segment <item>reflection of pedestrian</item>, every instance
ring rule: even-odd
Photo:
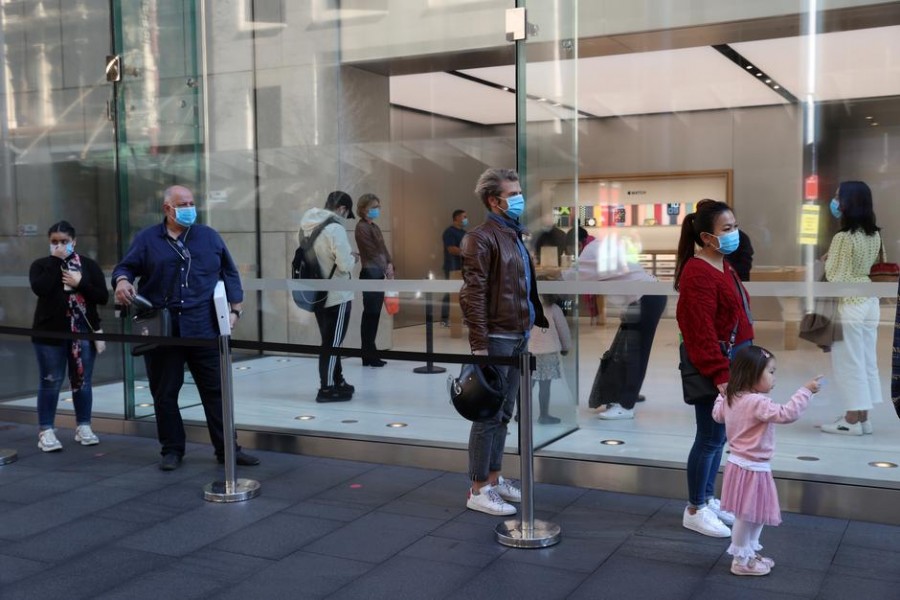
[[[38,259],[32,263],[29,274],[31,289],[38,297],[32,329],[38,332],[90,333],[100,329],[100,318],[96,307],[107,303],[109,295],[104,275],[96,262],[76,252],[76,233],[74,227],[66,221],[60,221],[49,228],[50,255]],[[69,340],[32,337],[40,374],[37,406],[40,432],[38,446],[44,452],[60,451],[62,447],[54,432],[54,422],[63,378],[68,370],[76,419],[75,441],[85,445],[95,445],[100,441],[91,428],[92,394],[92,375],[95,358],[102,342],[93,343],[88,340]]]
[[[536,367],[533,378],[538,385],[539,411],[538,424],[555,424],[560,422],[559,418],[549,414],[550,393],[552,380],[561,378],[561,355],[567,354],[571,346],[571,333],[565,317],[559,305],[559,299],[555,296],[545,294],[540,296],[540,301],[549,324],[547,328],[533,327],[529,341],[529,351],[535,355]]]
[[[139,231],[127,253],[113,271],[112,278],[117,303],[130,306],[136,293],[133,284],[138,280],[140,293],[156,307],[168,307],[172,314],[172,332],[174,337],[216,339],[218,328],[213,302],[213,293],[218,281],[223,279],[233,328],[242,313],[243,292],[238,270],[221,236],[213,228],[195,223],[197,215],[193,193],[187,188],[176,184],[165,191],[163,205],[164,221]],[[161,446],[160,469],[168,471],[180,468],[185,451],[185,432],[178,403],[179,394],[184,382],[184,366],[189,367],[202,403],[209,433],[218,461],[224,463],[224,441],[219,354],[216,347],[160,346],[143,355],[154,404],[158,436]],[[257,465],[259,460],[237,448],[236,460],[239,465]]]
[[[544,247],[552,247],[556,249],[557,265],[561,265],[562,255],[565,253],[567,240],[565,232],[554,223],[552,226],[541,231],[535,238],[534,246],[536,257],[541,261],[541,249]]]
[[[754,251],[750,238],[743,230],[739,230],[739,242],[738,247],[734,252],[727,256],[726,260],[730,263],[737,273],[741,281],[749,281],[752,267]]]
[[[653,342],[658,324],[667,304],[666,296],[643,295],[627,297],[607,296],[609,304],[619,304],[623,306],[619,328],[608,351],[614,372],[603,373],[599,366],[588,404],[593,408],[606,405],[599,418],[607,420],[630,419],[634,418],[634,406],[638,402],[642,385],[646,375]],[[581,251],[576,270],[565,273],[566,278],[590,281],[624,281],[653,282],[657,279],[646,272],[637,260],[637,253],[632,251],[628,239],[613,232],[606,232],[605,236],[588,242]],[[605,390],[615,390],[615,397],[604,396]],[[615,377],[618,382],[603,381],[607,377]]]
[[[381,204],[379,198],[373,194],[364,194],[358,199],[357,212],[360,219],[354,231],[361,262],[360,279],[382,280],[394,278],[394,269],[389,251],[386,246],[381,230],[375,222],[379,218]],[[362,361],[364,366],[375,367],[383,367],[387,362],[377,357],[376,337],[384,298],[384,292],[362,292],[363,302],[363,312],[361,320],[361,349],[363,353]]]
[[[702,200],[696,204],[696,211],[686,216],[681,229],[676,263],[674,287],[679,293],[676,315],[687,357],[701,375],[708,378],[723,392],[729,379],[730,357],[740,348],[752,343],[753,329],[749,308],[749,298],[734,269],[724,258],[738,247],[739,236],[734,213],[726,203],[712,200]],[[695,438],[687,462],[689,502],[683,513],[683,527],[711,537],[729,537],[729,527],[734,515],[721,510],[719,501],[714,498],[716,477],[720,466],[725,439],[725,428],[711,418],[714,397],[693,404],[696,422]]]
[[[846,413],[834,422],[821,425],[821,431],[827,433],[859,436],[872,433],[872,426],[868,419],[868,411],[883,400],[876,359],[877,329],[881,317],[878,297],[844,297],[839,304],[839,314],[842,330],[842,340],[833,343],[831,355],[835,384]],[[831,210],[834,217],[840,220],[840,230],[832,239],[825,263],[826,279],[831,282],[861,283],[870,281],[869,274],[872,265],[877,261],[883,242],[873,209],[872,195],[869,187],[861,181],[847,181],[841,183],[832,202]]]
[[[524,211],[525,202],[516,171],[508,169],[489,169],[480,176],[475,191],[488,211],[486,221],[468,233],[462,240],[463,287],[460,292],[460,305],[469,330],[469,342],[473,354],[508,357],[516,357],[525,351],[531,326],[548,327],[538,296],[533,262],[522,238],[524,229],[519,220]],[[499,366],[505,377],[507,386],[505,399],[500,410],[489,420],[472,422],[469,441],[469,474],[472,481],[467,500],[467,508],[495,515],[513,515],[517,510],[507,502],[519,502],[522,494],[517,487],[500,475],[508,424],[513,415],[519,390],[519,367]]]
[[[344,219],[354,218],[351,197],[343,191],[333,191],[327,198],[324,209],[312,207],[303,214],[300,225],[303,235],[309,237],[317,229],[322,228],[313,245],[323,278],[327,272],[334,279],[350,279],[350,273],[356,262],[344,224]],[[353,293],[346,290],[333,290],[328,292],[324,303],[314,311],[322,344],[318,364],[320,385],[315,402],[349,401],[356,389],[343,378],[341,356],[329,353],[334,348],[339,348],[343,342],[350,316]]]
[[[461,267],[461,255],[460,246],[468,225],[467,213],[463,210],[457,209],[452,212],[452,224],[445,229],[442,235],[443,253],[443,266],[444,278],[449,280],[451,272],[459,271]],[[442,326],[449,326],[450,300],[450,294],[446,293],[442,300],[440,320]]]

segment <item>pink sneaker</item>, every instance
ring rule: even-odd
[[[762,576],[770,574],[770,567],[763,562],[752,557],[746,564],[741,564],[733,560],[730,570],[732,574],[740,576]]]
[[[756,554],[754,558],[758,561],[766,565],[771,569],[775,566],[775,562],[772,558],[763,556],[759,555],[761,554]]]

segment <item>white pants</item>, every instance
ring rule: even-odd
[[[876,351],[877,329],[880,318],[879,302],[877,298],[869,298],[860,304],[851,304],[841,303],[839,310],[843,336],[843,340],[834,343],[831,354],[834,384],[846,411],[869,410],[876,404],[882,402],[882,394],[878,371]]]

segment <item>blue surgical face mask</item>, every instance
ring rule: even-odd
[[[523,194],[518,194],[507,198],[507,205],[508,207],[505,212],[510,218],[515,219],[520,218],[524,211],[525,205],[525,200]]]
[[[462,227],[464,228],[468,226],[469,222],[468,218],[464,218],[462,221]]]
[[[368,217],[373,220],[377,219],[379,217],[380,213],[380,209],[378,208],[372,208],[368,210]]]
[[[735,229],[720,236],[716,236],[718,240],[719,244],[718,250],[721,254],[726,255],[733,253],[738,248],[739,242],[739,229]]]
[[[195,206],[187,206],[183,207],[175,207],[175,221],[180,225],[184,227],[190,227],[195,223],[197,215],[196,208]]]
[[[66,255],[71,255],[74,251],[74,242],[67,242],[65,246]],[[55,249],[61,244],[58,243],[51,243],[49,246],[50,253],[52,254]]]
[[[830,203],[830,211],[832,215],[835,219],[842,219],[842,212],[840,208],[840,203],[837,198],[833,198]]]

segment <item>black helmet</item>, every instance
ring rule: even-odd
[[[451,375],[448,379],[448,389],[452,403],[459,414],[470,421],[483,421],[494,417],[501,407],[506,393],[506,381],[502,372],[492,365],[481,366],[472,364],[467,364],[462,367],[460,375],[456,380]]]

